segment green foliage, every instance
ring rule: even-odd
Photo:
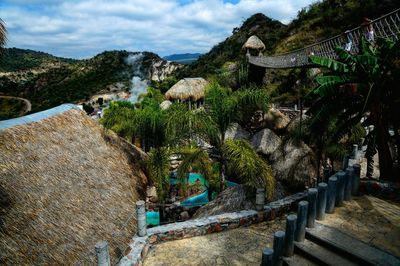
[[[0,77],[0,91],[8,95],[23,97],[29,99],[32,103],[32,111],[35,112],[51,108],[60,104],[85,100],[89,99],[89,97],[105,89],[110,85],[123,82],[128,87],[133,74],[131,65],[126,62],[126,58],[132,53],[125,51],[106,51],[88,60],[72,60],[54,57],[48,54],[13,48],[5,50],[9,55],[3,57],[0,65],[5,70],[18,70],[35,68],[44,64],[41,71],[36,73],[30,72],[16,72],[9,76],[4,76]],[[154,54],[150,53],[145,53],[142,66],[143,73],[147,73],[152,61],[158,57]]]
[[[227,163],[230,174],[236,177],[249,187],[256,188],[265,188],[268,199],[272,199],[274,191],[274,178],[270,167],[265,160],[258,156],[251,144],[245,140],[226,140],[223,150],[224,154],[227,159]]]
[[[0,55],[2,55],[3,51],[3,47],[5,46],[7,38],[6,36],[7,32],[7,29],[6,29],[4,21],[0,18]]]
[[[25,49],[9,48],[5,49],[4,53],[0,61],[0,71],[9,72],[25,70],[36,68],[47,65],[51,64],[62,63],[74,63],[78,62],[78,60],[63,58],[54,56],[47,53],[41,52]]]
[[[262,14],[258,13],[245,20],[240,28],[234,31],[233,35],[222,42],[216,45],[206,54],[200,56],[198,60],[177,72],[177,78],[192,77],[208,77],[211,75],[219,74],[220,70],[227,61],[240,62],[244,61],[244,56],[245,54],[242,50],[242,46],[250,36],[255,34],[263,41],[266,46],[267,51],[272,51],[280,38],[282,37],[282,30],[286,27],[278,21],[269,18]]]
[[[186,181],[187,173],[192,172],[201,173],[209,182],[211,190],[215,190],[218,183],[218,179],[215,174],[213,170],[212,162],[208,155],[207,151],[204,150],[197,147],[186,147],[182,148],[179,148],[176,153],[179,155],[182,161],[178,169],[178,178],[185,181],[180,183],[182,186],[181,190],[184,196],[186,191],[187,187]]]
[[[378,40],[374,46],[363,38],[359,47],[360,53],[356,55],[347,52],[340,48],[337,49],[338,61],[314,57],[310,58],[313,62],[329,69],[328,73],[316,79],[320,85],[307,95],[314,103],[308,112],[312,114],[310,129],[318,135],[322,135],[326,132],[330,132],[331,144],[347,136],[350,140],[358,143],[360,138],[364,133],[360,128],[359,123],[362,117],[366,117],[365,125],[374,125],[375,130],[370,132],[376,136],[380,159],[381,174],[386,177],[392,174],[392,159],[388,144],[389,140],[389,127],[398,125],[397,119],[391,115],[400,111],[398,103],[400,99],[400,93],[395,88],[399,81],[400,68],[397,63],[400,57],[400,41],[394,42],[387,40]],[[366,139],[376,139],[370,137]]]
[[[0,98],[0,120],[2,120],[14,118],[20,116],[24,111],[26,107],[25,103],[22,101],[18,99],[8,98]]]
[[[172,86],[178,82],[178,79],[174,76],[170,76],[161,81],[152,81],[152,87],[161,91],[161,93],[165,94]]]
[[[169,188],[169,178],[170,156],[171,154],[168,148],[164,148],[151,149],[145,162],[147,172],[149,177],[155,184],[157,190],[157,194],[161,203],[165,202],[166,197],[168,196]]]
[[[144,107],[147,106],[155,104],[153,103],[160,104],[165,98],[163,94],[162,94],[160,90],[152,87],[148,87],[146,93],[144,93],[138,96],[138,100],[140,104],[140,106]]]

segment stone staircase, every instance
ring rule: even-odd
[[[294,255],[291,257],[283,257],[283,264],[293,266],[318,265],[336,265],[340,266],[355,265],[380,265],[391,266],[400,265],[400,259],[386,252],[371,246],[361,241],[338,230],[318,223],[316,223],[314,228],[306,228],[306,239],[302,242],[294,242]]]

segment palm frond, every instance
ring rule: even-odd
[[[226,140],[224,147],[224,154],[227,159],[229,172],[244,182],[248,186],[255,188],[265,187],[267,193],[267,197],[271,199],[274,192],[274,178],[270,167],[264,159],[260,158],[249,142],[245,140]]]

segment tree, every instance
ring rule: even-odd
[[[256,186],[265,186],[270,193],[267,196],[272,197],[272,190],[271,185],[273,182],[272,174],[265,174],[270,173],[264,161],[262,161],[246,141],[225,141],[225,135],[227,130],[231,128],[234,122],[246,123],[256,110],[267,111],[268,107],[268,98],[265,91],[253,89],[243,89],[233,92],[229,89],[221,87],[216,83],[212,83],[208,89],[205,99],[205,109],[191,112],[192,116],[190,119],[194,133],[202,139],[208,142],[212,146],[211,155],[220,165],[220,190],[223,190],[227,173],[231,173],[244,182]],[[248,170],[253,168],[256,161],[258,165],[255,167],[266,170],[258,170],[259,177],[253,173],[249,176],[250,171]],[[235,167],[240,160],[242,167]],[[249,182],[249,178],[254,178],[253,183]]]
[[[6,29],[4,21],[0,18],[0,54],[1,54],[4,47],[6,43],[7,39],[6,35],[7,33],[7,29]]]
[[[361,119],[365,117],[364,125],[372,125],[374,129],[368,133],[376,136],[366,138],[374,141],[371,145],[376,145],[379,153],[379,164],[382,178],[389,178],[393,173],[393,161],[389,147],[389,128],[394,128],[398,136],[399,122],[395,114],[399,113],[399,93],[396,87],[400,83],[399,76],[400,41],[394,42],[389,40],[379,39],[376,44],[372,44],[363,39],[360,44],[359,54],[354,55],[341,48],[335,48],[339,60],[335,60],[314,56],[310,57],[311,62],[329,70],[317,79],[319,86],[306,96],[315,102],[309,111],[313,116],[312,126],[319,127],[323,130],[328,128],[330,121],[336,119],[334,138],[338,139],[349,132]]]

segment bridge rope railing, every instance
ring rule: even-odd
[[[309,66],[311,65],[308,60],[309,55],[314,55],[327,58],[336,59],[337,57],[334,49],[339,46],[345,48],[345,47],[352,53],[358,53],[358,48],[362,38],[368,33],[367,26],[372,25],[374,38],[389,38],[393,40],[398,40],[400,37],[400,8],[373,20],[369,23],[347,31],[343,34],[337,35],[328,39],[310,45],[284,54],[273,56],[253,56],[248,54],[247,56],[249,63],[258,66],[268,68],[291,68]]]

